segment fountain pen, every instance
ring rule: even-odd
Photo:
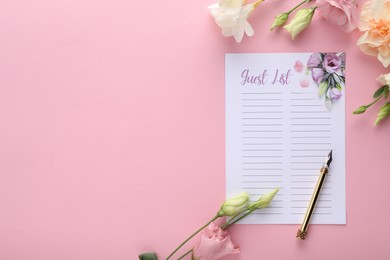
[[[331,150],[328,155],[325,161],[325,162],[320,170],[320,173],[319,178],[310,202],[302,224],[300,228],[297,233],[296,237],[303,240],[306,238],[308,227],[315,208],[318,199],[320,194],[321,189],[325,181],[325,179],[328,173],[330,165],[332,161],[332,150]]]

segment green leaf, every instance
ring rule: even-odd
[[[139,260],[158,260],[158,258],[156,254],[154,253],[144,253],[139,255]]]
[[[381,108],[376,119],[375,124],[376,125],[380,123],[383,119],[390,115],[390,102],[388,102],[384,104]]]
[[[384,93],[384,98],[387,99],[389,95],[390,90],[390,86],[388,85],[386,85],[384,86],[388,88],[385,88]]]
[[[388,93],[388,85],[387,87],[386,85],[381,87],[374,93],[373,98],[378,98],[380,96],[387,90]]]
[[[341,91],[342,91],[342,87],[341,84],[337,83],[336,82],[335,87]]]
[[[363,106],[365,105],[361,106],[352,113],[355,114],[361,114],[365,112],[367,108],[367,106]]]
[[[327,83],[327,82],[324,81],[319,84],[318,93],[319,97],[321,97],[325,94],[329,87]]]

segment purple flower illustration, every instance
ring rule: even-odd
[[[331,100],[337,100],[341,98],[342,96],[341,91],[337,88],[329,88],[328,91],[327,95],[330,99]]]
[[[342,91],[344,87],[345,83],[345,53],[312,53],[307,62],[307,69],[310,71],[313,81],[317,84],[319,96],[321,97],[325,95],[325,103],[329,105],[342,97]]]
[[[334,73],[339,71],[341,68],[341,59],[337,54],[333,53],[326,53],[324,57],[323,66],[327,73]]]

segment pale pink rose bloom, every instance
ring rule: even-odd
[[[360,15],[360,20],[359,29],[364,33],[358,41],[357,44],[362,51],[367,55],[376,56],[378,60],[382,63],[384,67],[388,67],[390,64],[390,0],[373,0],[365,3],[362,7]]]
[[[239,247],[233,243],[230,236],[226,230],[223,230],[212,222],[209,226],[205,228],[201,234],[200,239],[193,249],[193,258],[203,260],[216,260],[221,258],[227,255],[239,253],[240,251]]]
[[[298,59],[295,63],[294,67],[295,71],[299,72],[303,72],[302,71],[304,67],[303,63],[299,60]]]
[[[338,26],[342,30],[346,32],[351,32],[357,28],[358,22],[358,13],[357,0],[315,0],[318,7],[318,11],[320,15],[323,19],[332,24]]]

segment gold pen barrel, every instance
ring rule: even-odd
[[[325,181],[326,176],[328,172],[328,167],[325,165],[321,168],[319,177],[310,202],[306,213],[302,224],[300,228],[297,233],[296,237],[303,240],[306,238],[308,227],[316,205],[322,187]]]

